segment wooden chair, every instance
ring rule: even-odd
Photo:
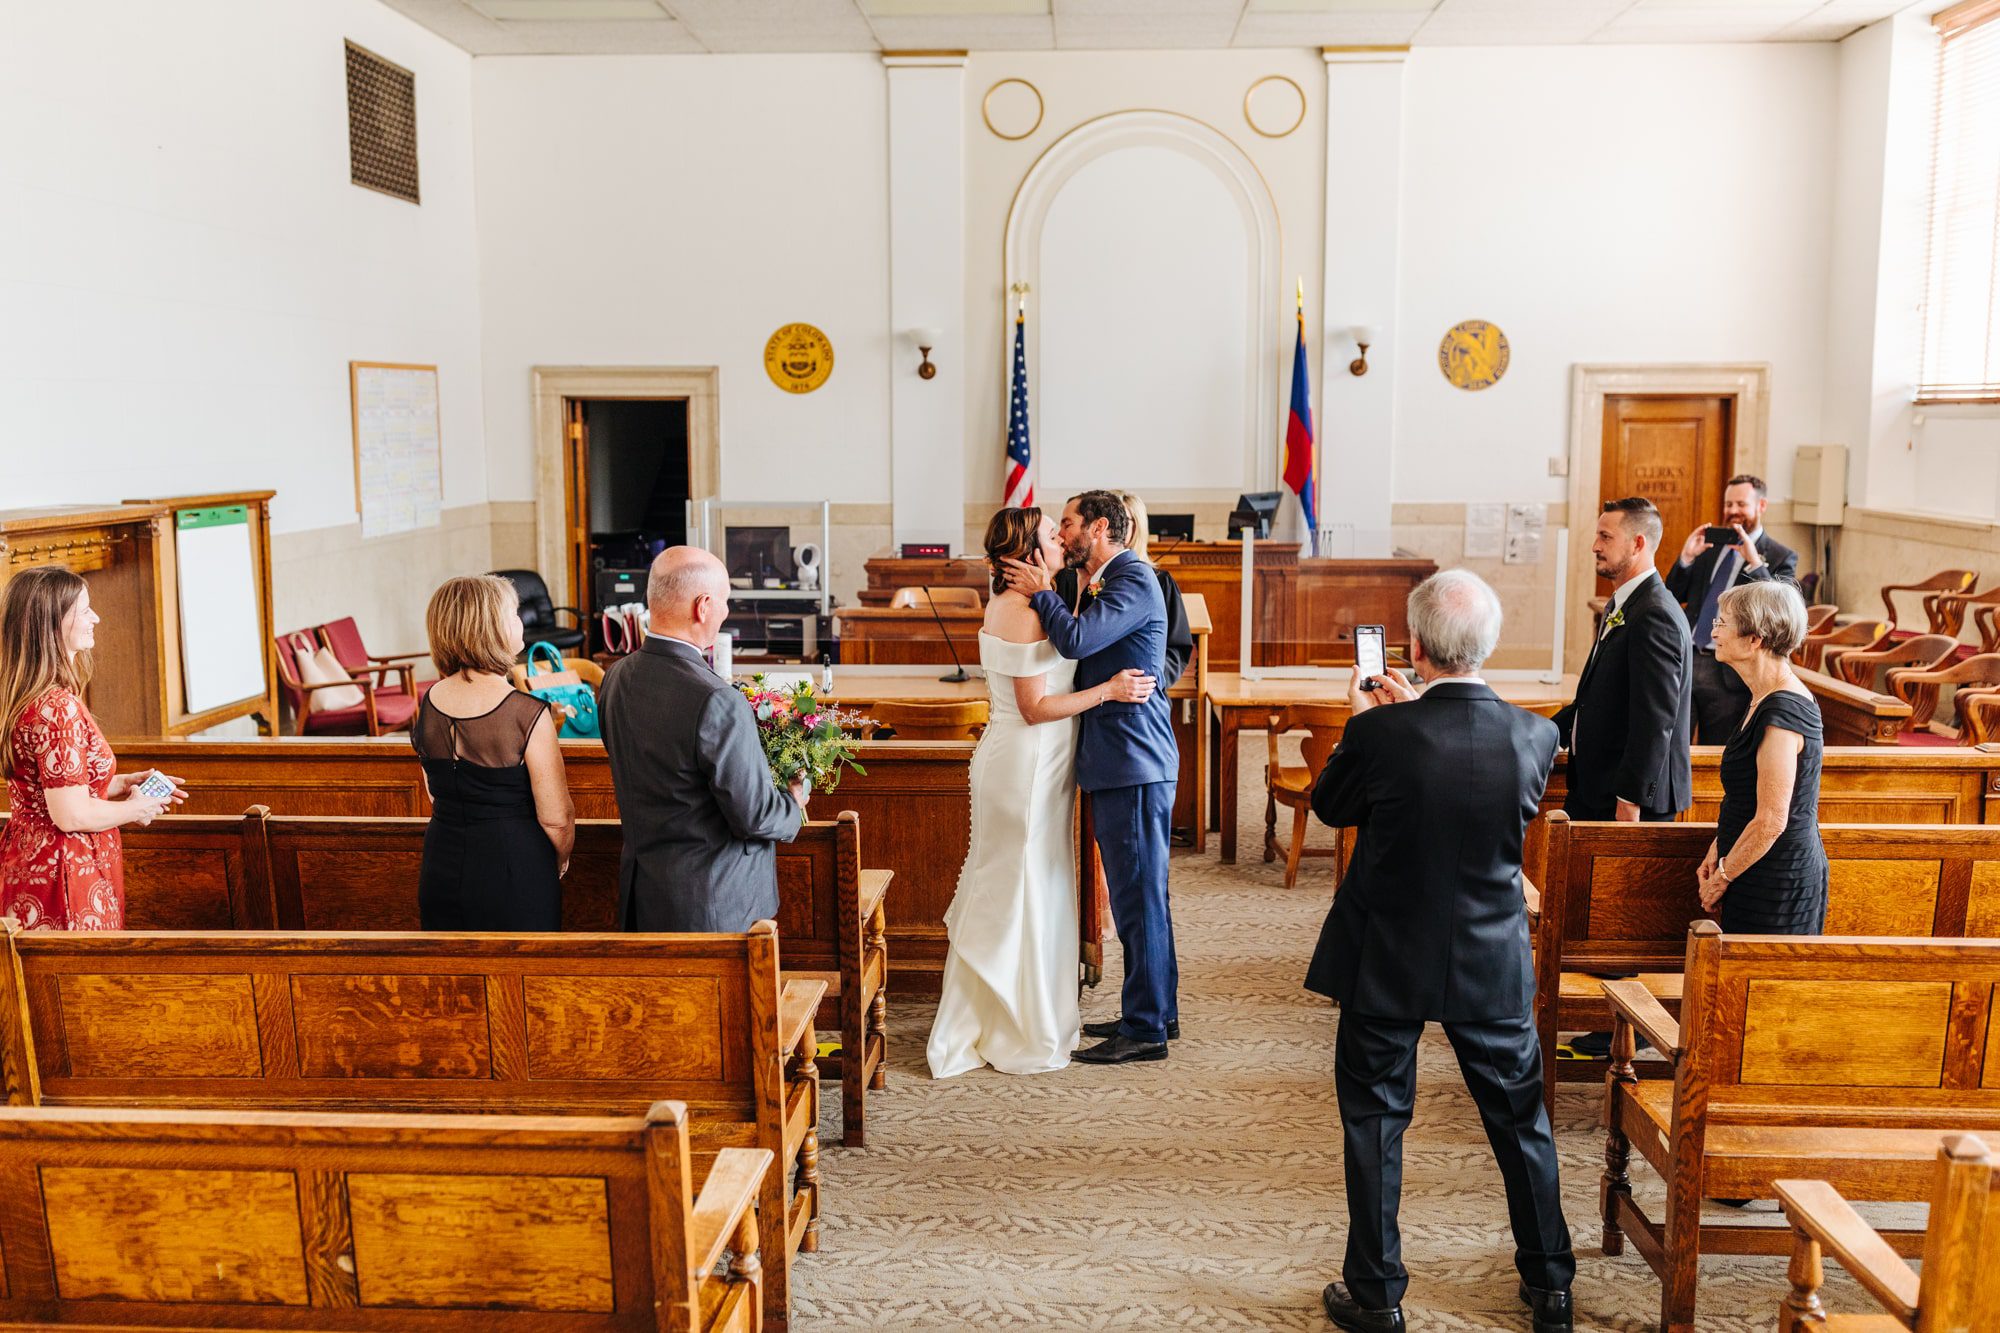
[[[2000,1327],[2000,1161],[1976,1135],[1946,1134],[1937,1153],[1920,1277],[1829,1183],[1817,1180],[1778,1180],[1774,1186],[1792,1227],[1791,1290],[1779,1307],[1778,1330],[1826,1329],[1833,1333],[1943,1333],[1952,1330],[1990,1331]],[[1822,1252],[1830,1253],[1889,1314],[1828,1317],[1818,1295],[1822,1281]]]
[[[1955,687],[2000,685],[2000,654],[1980,654],[1950,666],[1927,670],[1912,668],[1891,668],[1887,674],[1888,691],[1911,706],[1912,712],[1907,729],[1921,729],[1929,727],[1938,706],[1940,688],[1948,684]]]
[[[1885,642],[1894,629],[1894,622],[1863,620],[1841,625],[1830,625],[1818,633],[1809,632],[1793,656],[1796,664],[1812,670],[1827,670],[1826,659],[1831,651],[1850,648],[1873,649]]]
[[[1344,705],[1301,705],[1271,712],[1267,725],[1267,799],[1264,862],[1276,860],[1276,808],[1281,805],[1293,812],[1291,839],[1286,859],[1285,887],[1295,887],[1301,858],[1308,856],[1336,858],[1336,878],[1340,872],[1342,845],[1321,849],[1307,849],[1304,845],[1311,809],[1311,794],[1318,777],[1338,742],[1349,712]],[[1304,729],[1302,766],[1281,763],[1280,739],[1288,731]]]
[[[913,701],[880,701],[867,710],[875,732],[887,730],[898,740],[979,740],[989,720],[990,711],[988,700]]]
[[[773,1161],[767,1149],[721,1149],[697,1191],[686,1107],[662,1100],[637,1117],[599,1118],[0,1108],[0,1172],[11,1184],[6,1283],[0,1290],[0,1329],[306,1328],[388,1333],[403,1330],[752,1333],[761,1327],[762,1269],[756,1203]]]
[[[278,636],[274,644],[280,692],[294,716],[297,735],[366,735],[372,737],[408,729],[414,720],[418,698],[407,694],[378,694],[373,680],[364,678],[306,686],[301,679],[294,654],[300,644],[317,644],[307,631],[296,631]],[[364,701],[359,705],[334,709],[312,709],[308,700],[317,691],[351,686],[361,689]]]
[[[820,1194],[815,1016],[825,991],[821,982],[780,978],[776,924],[763,920],[744,933],[582,935],[578,934],[28,932],[7,924],[9,977],[0,998],[0,1064],[11,1104],[263,1110],[292,1109],[574,1116],[637,1114],[661,1098],[685,1101],[693,1115],[695,1174],[705,1179],[721,1148],[767,1148],[776,1162],[759,1192],[761,1226],[776,1236],[765,1265],[765,1322],[777,1329],[788,1321],[793,1255],[818,1249]]]
[[[1628,1239],[1661,1280],[1660,1333],[1694,1333],[1699,1260],[1702,1254],[1790,1254],[1790,1232],[1762,1226],[1756,1219],[1703,1221],[1702,1199],[1774,1199],[1776,1179],[1796,1177],[1803,1163],[1849,1198],[1889,1203],[1928,1198],[1941,1133],[2000,1131],[2000,1090],[1989,1073],[2000,1054],[2000,939],[1891,940],[1857,937],[1724,936],[1711,921],[1696,921],[1689,934],[1679,1021],[1637,980],[1608,981],[1603,989],[1612,1011],[1612,1061],[1604,1117],[1607,1132],[1601,1193],[1605,1254],[1619,1255]],[[1654,1221],[1635,1200],[1627,1170],[1634,1149],[1666,1185],[1663,1217]],[[1636,1080],[1631,1066],[1636,1032],[1671,1057],[1674,1080]],[[1890,1232],[1894,1243],[1912,1252],[1922,1233]]]
[[[1918,583],[1883,585],[1880,590],[1888,621],[1901,624],[1892,595],[1897,592],[1925,593],[1921,600],[1929,632],[1956,636],[1962,622],[1963,606],[1953,607],[1945,602],[1944,595],[1970,593],[1977,579],[1976,570],[1945,569]]]
[[[1954,706],[1959,722],[1959,744],[1969,747],[1987,746],[2000,739],[2000,688],[1965,687],[1954,694]]]
[[[1979,652],[2000,652],[2000,631],[1996,631],[1993,621],[1994,613],[2000,609],[2000,584],[1981,592],[1938,593],[1940,613],[1950,621],[1952,634],[1957,635],[1969,621],[1980,638]]]
[[[985,606],[978,589],[969,587],[924,585],[899,587],[891,596],[888,605],[890,609],[963,609],[978,610]]]
[[[1883,647],[1871,649],[1852,649],[1838,653],[1830,663],[1829,674],[1865,689],[1876,689],[1876,672],[1897,667],[1913,667],[1925,671],[1938,670],[1957,653],[1958,641],[1950,636],[1939,634],[1924,634],[1901,640],[1891,640]]]
[[[1829,603],[1814,603],[1807,607],[1807,634],[1822,632],[1832,627],[1838,618],[1839,606]]]
[[[389,656],[377,656],[367,651],[355,620],[351,617],[343,617],[317,627],[316,633],[351,678],[372,677],[378,694],[414,694],[420,697],[434,681],[415,682],[414,677],[416,665],[430,661],[428,653],[408,653]],[[387,683],[388,677],[396,677],[399,683],[392,685]]]

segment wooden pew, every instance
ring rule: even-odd
[[[774,1329],[786,1326],[792,1255],[816,1249],[820,1208],[817,1133],[819,1079],[812,1022],[823,983],[779,980],[777,927],[766,920],[743,934],[555,935],[24,932],[7,923],[13,1003],[0,1004],[0,1063],[11,1105],[629,1115],[667,1097],[688,1103],[697,1171],[704,1176],[723,1147],[767,1148],[780,1168],[766,1174],[758,1203],[767,1228],[780,1227],[784,1242],[767,1268],[765,1317]]]
[[[1778,1333],[1793,1333],[1809,1327],[1848,1333],[1991,1329],[2000,1306],[2000,1162],[1975,1135],[1946,1135],[1938,1152],[1923,1251],[1922,1275],[1916,1274],[1829,1183],[1817,1180],[1780,1180],[1774,1183],[1793,1230],[1792,1289],[1779,1308]],[[1829,1320],[1818,1295],[1822,1280],[1822,1250],[1831,1253],[1889,1313],[1881,1316],[1839,1316]]]
[[[1662,1280],[1661,1333],[1694,1333],[1699,1255],[1703,1253],[1789,1253],[1790,1232],[1754,1223],[1702,1223],[1704,1198],[1772,1199],[1775,1180],[1813,1174],[1853,1199],[1912,1202],[1926,1198],[1941,1133],[2000,1130],[2000,940],[1893,940],[1845,937],[1724,936],[1712,921],[1690,929],[1679,1022],[1636,980],[1606,986],[1614,1021],[1612,1073],[1607,1080],[1605,1168],[1601,1188],[1605,1254],[1616,1256],[1629,1240]],[[1633,1199],[1627,1166],[1634,1147],[1667,1185],[1664,1218],[1656,1223]],[[1673,1082],[1635,1079],[1631,1066],[1635,1031],[1674,1058]],[[1914,1254],[1922,1233],[1892,1232],[1891,1243]]]
[[[721,1149],[698,1192],[693,1187],[686,1108],[662,1100],[640,1117],[439,1116],[17,1108],[0,1109],[0,1176],[9,1186],[0,1330],[82,1325],[94,1329],[309,1327],[324,1330],[576,1330],[749,1333],[762,1327],[759,1241],[754,1206],[773,1160],[766,1149]]]
[[[861,742],[860,757],[868,772],[848,774],[834,793],[814,792],[808,811],[813,819],[832,820],[843,810],[856,810],[869,834],[868,861],[894,875],[896,906],[887,934],[891,980],[900,994],[937,995],[948,943],[943,921],[970,845],[969,763],[974,746],[963,742]],[[128,738],[113,741],[123,772],[155,766],[188,780],[190,796],[185,813],[235,815],[254,802],[280,815],[405,816],[429,815],[420,770],[404,739],[211,741]],[[619,814],[603,745],[596,741],[564,741],[561,746],[578,818],[616,819]]]
[[[1556,1081],[1600,1081],[1608,1067],[1603,1060],[1556,1060],[1557,1032],[1608,1030],[1609,1010],[1600,973],[1638,972],[1639,982],[1671,1012],[1680,1002],[1687,925],[1706,914],[1699,901],[1696,873],[1716,830],[1707,823],[1636,824],[1575,822],[1558,812],[1544,816],[1548,854],[1535,929],[1537,1024],[1545,1067],[1545,1090],[1552,1113]],[[1830,863],[1827,933],[1897,938],[2000,936],[2000,827],[1856,826],[1822,825],[1821,835]]]
[[[1798,676],[1813,694],[1821,714],[1826,745],[1892,746],[1911,719],[1910,705],[1898,698],[1804,667],[1794,667]]]
[[[861,869],[859,819],[850,811],[831,821],[805,823],[793,843],[778,845],[779,935],[786,964],[784,978],[823,981],[827,994],[815,1024],[841,1032],[841,1053],[822,1062],[837,1067],[842,1081],[844,1146],[865,1146],[865,1089],[885,1087],[887,960],[885,900],[891,872]],[[244,837],[264,844],[278,929],[311,931],[420,930],[417,890],[426,820],[267,816],[255,808],[244,819]],[[563,880],[563,926],[570,932],[615,932],[623,832],[614,820],[580,820],[569,874]],[[149,840],[150,828],[134,839],[142,845]],[[128,898],[138,897],[137,887],[128,884]]]
[[[1913,748],[1830,746],[1824,750],[1820,800],[1821,823],[1936,823],[1957,824],[2000,823],[2000,744],[1957,748]],[[1691,751],[1695,802],[1683,819],[1703,821],[1716,819],[1722,794],[1719,769],[1722,747],[1696,746]],[[1561,809],[1567,782],[1564,766],[1557,764],[1542,804],[1544,810]]]

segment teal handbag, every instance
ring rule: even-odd
[[[572,671],[566,669],[560,651],[547,641],[538,641],[531,647],[525,675],[528,693],[549,704],[554,715],[561,723],[560,737],[565,738],[598,738],[600,734],[596,699],[593,690]],[[538,673],[545,653],[552,663]]]

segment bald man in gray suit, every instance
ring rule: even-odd
[[[699,547],[673,547],[657,556],[648,575],[648,632],[639,651],[608,668],[602,691],[602,729],[621,816],[623,837],[618,914],[623,929],[635,931],[742,931],[778,912],[774,843],[793,840],[804,818],[804,788],[796,783],[788,794],[773,783],[747,699],[703,660],[728,615],[729,584],[723,562]]]

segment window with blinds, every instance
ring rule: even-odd
[[[1922,358],[1917,399],[1926,402],[2000,401],[2000,0],[1968,0],[1938,14],[1935,21],[1941,34],[1929,203]]]

